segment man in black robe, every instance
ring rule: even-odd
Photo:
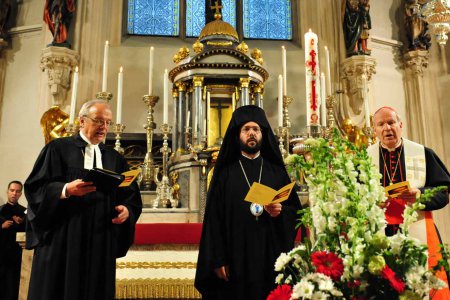
[[[296,212],[302,207],[294,191],[286,202],[259,207],[244,200],[253,182],[259,182],[276,190],[290,183],[277,142],[263,110],[255,106],[243,106],[235,111],[229,125],[218,157],[208,193],[195,281],[195,286],[202,295],[203,299],[264,299],[275,286],[275,277],[274,264],[281,252],[287,252],[293,248],[295,237]]]
[[[24,224],[25,208],[18,203],[18,201],[22,194],[22,183],[19,181],[12,181],[8,184],[7,195],[7,203],[1,206],[0,207],[0,277],[0,299],[7,300],[14,300],[18,299],[22,253],[22,248],[16,241],[16,232],[23,232],[25,228]]]
[[[100,100],[92,100],[84,104],[79,113],[80,125],[80,133],[72,137],[56,139],[47,144],[41,152],[31,173],[25,183],[25,192],[28,202],[27,248],[35,248],[28,299],[113,299],[115,295],[115,276],[116,258],[124,256],[133,241],[135,224],[142,210],[142,202],[137,184],[133,183],[128,187],[117,188],[110,192],[98,191],[92,183],[82,181],[88,170],[96,166],[119,173],[128,170],[127,162],[120,154],[102,143],[111,124],[112,115],[110,107],[107,102]]]
[[[448,188],[450,187],[450,174],[443,163],[433,150],[411,141],[402,137],[403,124],[396,110],[390,107],[382,107],[374,113],[374,129],[379,142],[369,147],[367,151],[382,174],[381,183],[385,187],[398,183],[408,181],[411,187],[399,195],[388,197],[385,214],[387,221],[386,235],[390,236],[396,233],[403,222],[403,211],[405,206],[415,201],[418,196],[426,190],[440,186],[446,186],[447,190],[439,191],[425,203],[425,208],[419,212],[418,221],[412,224],[409,229],[410,235],[420,240],[428,246],[429,266],[434,266],[439,256],[439,246],[442,242],[432,217],[432,211],[445,207],[449,202]],[[450,298],[450,292],[447,288],[438,291],[439,294],[445,293]],[[447,276],[443,271],[440,278],[447,283]]]

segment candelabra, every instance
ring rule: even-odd
[[[67,136],[72,136],[79,131],[79,125],[74,123],[70,124],[67,124],[65,127],[65,132],[69,135]]]
[[[327,119],[327,124],[326,128],[324,128],[323,132],[324,138],[328,139],[329,138],[331,137],[333,130],[335,126],[334,109],[336,103],[336,99],[334,95],[330,95],[326,97],[326,101]]]
[[[373,134],[374,134],[373,129],[372,127],[364,127],[362,130],[364,134],[367,138],[368,146],[374,144],[375,140]]]
[[[141,167],[142,171],[142,180],[143,190],[149,190],[151,187],[151,185],[158,173],[159,169],[154,163],[152,152],[153,132],[157,125],[154,123],[153,110],[154,107],[160,98],[157,96],[144,95],[143,98],[144,103],[147,105],[147,121],[143,128],[146,130],[147,151],[145,156],[144,161]]]
[[[288,155],[289,153],[289,147],[290,133],[291,123],[290,123],[288,107],[293,101],[293,97],[284,95],[283,100],[283,126],[285,129],[283,133],[284,133],[284,138],[285,154]]]
[[[115,140],[115,145],[114,149],[121,154],[125,153],[124,152],[124,150],[121,146],[120,139],[121,139],[121,135],[123,132],[126,126],[123,124],[121,124],[117,123],[119,124],[114,124],[113,131],[114,132],[116,136],[115,135],[116,142]]]
[[[162,165],[163,171],[162,178],[160,181],[155,174],[155,181],[157,185],[156,191],[157,195],[153,203],[153,208],[157,208],[160,205],[167,208],[172,205],[172,207],[175,208],[172,204],[173,202],[172,192],[173,190],[169,183],[168,174],[168,156],[171,151],[168,145],[168,135],[171,131],[171,126],[167,124],[163,124],[159,127],[163,134],[163,147],[159,150],[162,152],[163,160],[163,167]]]
[[[112,98],[112,93],[106,92],[100,92],[96,94],[96,99],[103,100],[107,101],[108,103]]]
[[[276,133],[278,137],[279,141],[279,148],[283,158],[287,157],[288,153],[289,155],[288,151],[286,151],[284,143],[284,139],[288,130],[288,128],[286,127],[281,126],[276,128]]]

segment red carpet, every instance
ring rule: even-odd
[[[201,235],[202,223],[148,223],[146,224],[136,224],[135,239],[134,244],[137,245],[162,244],[199,244]]]

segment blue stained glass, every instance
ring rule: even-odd
[[[292,39],[292,27],[291,4],[291,0],[243,0],[243,28],[244,38],[264,39],[283,40],[288,40]]]
[[[205,0],[186,0],[186,37],[198,37],[201,31],[205,25]],[[222,4],[223,8],[221,10],[223,20],[231,25],[236,29],[236,0],[222,0]]]
[[[179,36],[179,0],[128,0],[128,34],[146,35]]]

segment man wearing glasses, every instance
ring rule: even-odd
[[[28,299],[115,299],[115,270],[116,258],[124,256],[133,241],[135,224],[142,210],[142,203],[138,187],[135,182],[128,187],[119,188],[110,193],[97,190],[93,184],[82,180],[88,171],[94,167],[107,169],[119,173],[128,170],[127,162],[119,153],[103,144],[112,121],[112,114],[109,104],[102,100],[92,100],[84,104],[79,112],[80,126],[80,133],[72,137],[60,138],[47,144],[41,152],[30,175],[24,185],[28,205],[27,248],[35,250],[31,275]]]

